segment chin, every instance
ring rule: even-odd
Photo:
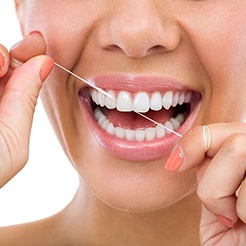
[[[170,173],[164,169],[164,160],[159,160],[144,163],[124,161],[104,155],[106,156],[101,155],[97,160],[97,154],[93,156],[94,160],[89,160],[90,165],[85,166],[79,173],[81,173],[82,178],[94,195],[104,203],[115,209],[132,212],[149,212],[169,207],[176,203],[194,191],[196,187],[196,183],[195,170],[183,173]]]

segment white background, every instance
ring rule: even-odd
[[[31,221],[52,215],[62,209],[73,197],[78,185],[78,180],[77,175],[72,166],[68,161],[63,153],[61,148],[54,134],[42,107],[41,101],[39,100],[35,114],[32,132],[31,136],[30,153],[29,161],[22,171],[0,190],[0,226],[3,226]],[[15,14],[14,5],[14,0],[0,0],[0,43],[6,46],[8,49],[17,42],[21,40],[21,35]]]

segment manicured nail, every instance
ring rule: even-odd
[[[47,58],[46,62],[45,62],[41,68],[40,73],[40,77],[42,82],[44,82],[47,77],[51,71],[54,65],[54,60],[51,58]]]
[[[4,54],[0,53],[0,71],[4,66],[5,60],[3,55]]]
[[[225,217],[220,215],[216,215],[216,216],[219,220],[220,221],[226,226],[229,228],[231,228],[235,225],[234,224],[232,221]]]
[[[183,154],[181,152],[179,148],[176,148],[171,154],[168,159],[166,163],[165,168],[169,171],[174,172],[178,170],[183,162]]]

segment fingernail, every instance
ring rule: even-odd
[[[51,58],[47,58],[46,62],[45,62],[41,68],[40,73],[40,77],[42,82],[44,82],[47,77],[51,71],[54,65],[54,60]]]
[[[166,163],[165,168],[169,171],[174,172],[178,170],[182,164],[183,162],[183,155],[180,150],[181,149],[177,147],[171,154],[168,159]]]
[[[0,53],[0,71],[4,66],[5,60],[3,55],[4,54]]]
[[[234,224],[232,221],[225,217],[220,215],[216,215],[216,216],[219,220],[220,221],[226,226],[229,228],[231,228],[235,225]]]

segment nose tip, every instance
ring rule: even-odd
[[[153,54],[164,52],[168,52],[175,49],[180,44],[180,34],[179,27],[173,22],[168,19],[164,14],[162,15],[156,10],[149,8],[146,12],[146,5],[145,8],[139,9],[128,11],[122,11],[110,19],[101,29],[99,37],[101,41],[101,47],[102,47],[108,50],[121,52],[125,54],[129,57],[139,58]]]
[[[164,27],[158,27],[156,26],[152,28],[139,29],[135,30],[125,28],[125,30],[121,30],[118,37],[115,36],[115,38],[112,43],[108,48],[112,48],[120,50],[130,57],[139,57],[139,58],[154,54],[171,51],[175,49],[179,44],[180,40],[177,34],[169,30],[159,30]]]

